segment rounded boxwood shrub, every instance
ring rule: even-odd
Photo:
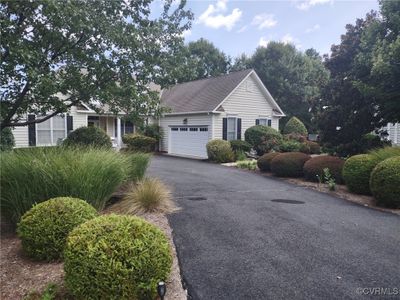
[[[0,132],[0,151],[8,151],[12,150],[15,145],[15,142],[13,134],[11,128],[7,127]]]
[[[286,141],[282,141],[279,146],[279,151],[282,152],[303,152],[299,150],[302,148],[301,147],[301,144],[298,142],[294,140],[288,140]]]
[[[351,192],[361,194],[371,194],[369,186],[370,175],[372,171],[379,161],[374,156],[366,154],[359,154],[361,155],[356,155],[349,158],[346,161],[343,168],[342,175],[347,187]]]
[[[67,237],[70,231],[80,224],[97,216],[97,211],[89,204],[83,200],[77,198],[63,197],[58,197],[40,203],[34,206],[23,215],[18,225],[17,232],[22,241],[22,248],[30,257],[41,260],[49,260],[61,258],[65,247]]]
[[[261,171],[265,172],[266,171],[271,171],[271,163],[272,159],[276,157],[278,155],[280,155],[280,153],[276,152],[271,152],[263,155],[257,160],[257,165],[260,170]]]
[[[63,142],[63,146],[71,146],[86,147],[86,146],[102,148],[110,149],[112,147],[112,143],[110,138],[105,131],[100,128],[93,126],[89,127],[80,127],[68,134],[67,138]]]
[[[319,144],[316,142],[311,141],[307,141],[306,143],[308,146],[310,150],[310,153],[313,154],[319,154],[321,153],[321,149]]]
[[[303,168],[305,179],[312,181],[318,181],[318,176],[323,179],[324,172],[323,169],[328,168],[330,172],[336,183],[340,183],[343,182],[342,176],[342,172],[344,161],[338,157],[330,156],[318,156],[312,158],[305,163]]]
[[[373,170],[371,174],[370,181],[370,188],[373,195],[376,200],[377,205],[382,206],[393,208],[400,208],[400,156],[389,158],[379,163]]]
[[[102,216],[89,221],[75,228],[70,234],[67,240],[64,268],[66,285],[69,291],[78,299],[155,299],[157,294],[156,290],[158,281],[167,281],[171,269],[172,257],[169,242],[160,229],[140,218],[131,216],[110,214]]]
[[[282,135],[274,128],[261,125],[256,125],[249,128],[245,131],[245,139],[254,149],[258,155],[262,155],[272,150],[277,150],[282,140]]]
[[[284,134],[298,134],[303,136],[307,136],[308,134],[307,130],[304,124],[296,117],[293,117],[289,119],[289,120],[285,125],[283,131]]]
[[[139,134],[127,134],[122,137],[123,144],[124,142],[128,147],[128,149],[133,151],[140,152],[151,152],[155,150],[155,146],[157,142],[157,139],[155,138]]]
[[[207,150],[207,153],[209,160],[214,161],[219,163],[223,163],[230,162],[234,161],[234,155],[230,142],[223,140],[216,139],[208,142],[206,146]]]
[[[297,152],[289,152],[287,153],[283,153],[273,158],[271,162],[271,170],[276,176],[283,177],[301,177],[303,174],[303,167],[306,161],[312,158],[308,155],[303,153]]]
[[[238,152],[248,152],[250,151],[252,147],[248,142],[241,140],[231,140],[230,143],[232,149],[235,153]]]

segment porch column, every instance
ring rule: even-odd
[[[117,117],[117,144],[120,149],[122,145],[121,130],[121,118],[119,117]]]

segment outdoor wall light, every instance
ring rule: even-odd
[[[161,280],[158,284],[157,289],[158,295],[160,296],[161,300],[163,300],[166,293],[166,286],[164,282],[162,281]]]

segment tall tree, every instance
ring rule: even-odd
[[[150,14],[151,0],[86,0],[64,1],[51,0],[17,1],[1,1],[0,8],[1,44],[0,49],[1,58],[0,79],[1,128],[13,126],[21,126],[44,121],[54,115],[67,112],[72,105],[82,102],[98,110],[96,103],[107,104],[112,112],[124,111],[136,118],[158,108],[158,96],[147,88],[149,82],[159,79],[161,62],[169,57],[183,41],[181,34],[190,27],[191,12],[184,9],[185,1],[176,6],[172,5],[173,0],[166,0],[160,16],[155,17]],[[25,113],[40,115],[35,120],[23,121]]]
[[[176,56],[172,57],[163,63],[169,66],[164,69],[168,70],[174,74],[174,76],[165,76],[166,82],[165,80],[164,85],[173,84],[222,75],[228,73],[230,66],[230,58],[223,52],[216,47],[212,43],[205,39],[201,38],[201,39],[189,43],[176,52]]]
[[[314,50],[308,50],[309,55],[303,53],[297,50],[293,45],[276,42],[271,42],[265,47],[259,47],[251,57],[247,57],[243,55],[236,59],[232,69],[237,70],[249,68],[254,68],[260,78],[288,117],[296,116],[301,119],[310,131],[316,130],[311,111],[320,95],[320,87],[324,85],[327,81],[329,76],[322,63],[321,58]],[[284,119],[282,123],[283,126],[285,122]]]

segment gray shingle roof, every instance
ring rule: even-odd
[[[253,69],[248,69],[241,71],[233,72],[229,74],[217,77],[204,79],[178,84],[168,89],[162,90],[161,101],[162,105],[172,109],[172,113],[193,112],[210,112],[216,109],[217,107],[238,85]]]

